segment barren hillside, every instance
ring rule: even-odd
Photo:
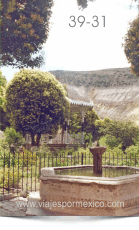
[[[130,68],[116,68],[112,69],[108,69],[93,71],[63,71],[59,70],[55,71],[50,71],[60,82],[68,85],[80,87],[81,86],[83,86],[88,89],[89,87],[89,89],[93,87],[113,87],[122,86],[139,85],[139,78],[138,78],[134,75],[131,73]]]
[[[118,120],[131,120],[136,122],[136,124],[139,124],[139,79],[131,73],[129,68],[123,68],[119,69],[110,69],[95,71],[83,71],[79,72],[75,71],[50,71],[58,80],[67,85],[68,93],[69,97],[72,99],[84,101],[94,101],[94,107],[100,117],[103,118],[106,116]]]

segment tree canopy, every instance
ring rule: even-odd
[[[48,37],[49,33],[49,20],[52,14],[51,9],[53,4],[53,0],[31,0],[33,1],[27,0],[2,0],[1,3],[1,23],[0,21],[1,27],[1,65],[4,66],[11,65],[19,68],[28,67],[40,67],[43,63],[43,56],[41,55],[37,56],[38,52],[41,50],[43,45],[46,41]]]
[[[96,121],[100,120],[99,116],[97,114],[94,109],[91,108],[90,110],[89,108],[85,115],[84,124],[84,132],[88,134],[91,133],[91,136],[92,134],[94,140],[97,139],[98,133],[96,133],[98,129],[98,124],[96,124]],[[81,131],[82,124],[81,119],[81,114],[78,112],[72,112],[70,116],[69,131],[71,133],[75,133],[73,134],[80,133]]]
[[[124,50],[129,63],[131,63],[131,69],[133,73],[134,74],[139,77],[139,20],[138,16],[135,20],[130,23],[130,27],[126,35],[125,35],[123,47],[124,47]]]
[[[23,134],[27,133],[27,132],[31,134],[32,140],[32,145],[34,145],[34,136],[37,134],[39,138],[37,144],[38,144],[42,133],[48,133],[53,134],[57,132],[59,125],[62,125],[65,119],[68,115],[69,109],[69,103],[65,96],[66,92],[61,84],[53,75],[48,72],[47,73],[37,70],[31,70],[23,69],[14,75],[14,77],[9,83],[6,90],[6,98],[7,104],[6,106],[7,112],[10,118],[10,122],[12,126],[18,131],[22,132]]]
[[[105,134],[107,138],[107,144],[111,147],[117,146],[120,144],[123,151],[128,147],[135,144],[139,137],[139,128],[135,126],[132,122],[128,121],[116,121],[112,120],[109,122],[105,123],[103,127],[101,128],[104,136]]]
[[[2,75],[2,71],[0,69],[0,130],[3,130],[7,127],[5,126],[9,126],[10,125],[8,121],[6,113],[4,109],[5,105],[5,90],[7,82],[5,76]]]

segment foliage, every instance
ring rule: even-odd
[[[6,127],[7,126],[11,125],[9,124],[7,116],[5,110],[5,102],[6,104],[5,95],[5,90],[7,83],[5,76],[2,75],[2,71],[0,69],[0,130],[4,130]]]
[[[3,187],[3,175],[4,177],[4,188],[7,189],[8,189],[8,182],[9,184],[9,189],[15,187],[13,188],[18,188],[20,179],[22,178],[22,172],[20,169],[18,172],[18,167],[15,167],[14,170],[14,177],[13,174],[13,170],[9,168],[6,166],[5,165],[5,170],[2,168],[0,168],[0,187]],[[13,184],[13,178],[14,180],[14,187]]]
[[[123,45],[126,56],[129,62],[130,64],[131,62],[131,69],[134,74],[139,77],[139,38],[139,17],[138,17],[128,25],[130,25],[130,27],[126,35],[125,34],[124,43]]]
[[[14,78],[9,83],[7,87],[6,94],[7,105],[6,105],[8,116],[9,114],[11,124],[16,130],[24,133],[30,133],[32,138],[32,145],[34,145],[34,137],[36,133],[38,135],[38,139],[36,142],[38,146],[42,132],[43,133],[56,133],[59,127],[64,121],[68,115],[69,109],[69,103],[65,96],[66,93],[61,83],[52,75],[48,71],[47,73],[37,70],[31,70],[23,69],[14,75]]]
[[[118,140],[115,136],[107,135],[106,136],[106,145],[110,147],[110,149],[112,149],[119,146],[120,145],[119,138]]]
[[[7,82],[5,76],[2,75],[2,71],[0,69],[0,110],[2,110],[4,105],[5,99],[4,95],[5,97],[5,89]]]
[[[36,154],[32,152],[34,151],[32,151],[28,150],[24,148],[23,149],[23,153],[22,151],[19,155],[19,159],[20,165],[25,166],[23,167],[29,166],[27,167],[34,165],[36,165]]]
[[[121,68],[113,69],[115,68],[111,69],[110,71],[110,69],[94,71],[59,71],[61,70],[55,71],[51,71],[51,72],[57,79],[63,83],[65,83],[68,85],[73,85],[78,87],[83,86],[84,86],[87,91],[91,89],[93,90],[94,87],[105,87],[103,88],[112,87],[116,87],[120,86],[123,87],[127,86],[131,86],[131,80],[133,85],[134,84],[138,83],[138,80],[136,76],[131,73],[130,68]],[[72,90],[74,94],[74,89],[72,89]],[[105,91],[107,90],[106,88]]]
[[[2,87],[6,87],[7,82],[5,76],[2,75],[2,71],[0,69],[0,93],[2,91]]]
[[[51,9],[53,4],[53,0],[32,0],[34,1],[26,0],[10,0],[11,5],[7,4],[8,0],[2,0],[1,13],[1,56],[1,62],[3,66],[11,65],[19,68],[28,67],[28,66],[33,67],[40,67],[43,63],[43,59],[42,55],[37,56],[37,54],[42,48],[43,43],[47,40],[49,32],[49,20],[52,14]]]
[[[95,121],[100,119],[95,110],[94,109],[90,109],[86,112],[84,124],[84,129],[86,133],[92,133],[93,135],[93,130],[95,127]]]
[[[95,135],[96,127],[95,122],[100,119],[98,115],[97,114],[94,109],[90,108],[92,109],[89,109],[86,113],[84,120],[85,120],[84,123],[85,140],[85,143],[88,143],[92,141],[92,137],[90,135],[96,136]],[[69,130],[69,134],[70,133],[74,134],[81,133],[81,126],[82,128],[81,119],[81,114],[78,112],[72,112],[70,116]]]
[[[84,9],[88,7],[88,3],[89,1],[93,2],[95,0],[77,0],[77,2],[79,9],[83,10]]]
[[[139,143],[135,145],[131,145],[131,146],[127,148],[125,152],[126,152],[128,156],[135,157],[135,156],[138,157],[138,161],[139,161]],[[138,163],[139,163],[139,162],[138,162]]]
[[[139,128],[135,126],[132,122],[116,121],[112,120],[114,121],[108,122],[102,127],[101,130],[104,135],[108,135],[106,136],[107,140],[107,144],[112,147],[117,146],[118,146],[120,143],[122,147],[121,147],[123,151],[128,147],[131,145],[133,145],[138,141],[139,133]]]
[[[99,140],[100,138],[103,134],[104,133],[100,132],[100,128],[103,127],[104,123],[103,124],[103,120],[99,119],[101,120],[96,120],[95,125],[93,131],[93,141]]]
[[[91,147],[92,146],[92,142],[93,138],[91,133],[84,133],[84,143],[86,143],[88,147],[89,145]]]
[[[9,147],[11,147],[11,145],[16,146],[14,147],[18,147],[25,143],[25,141],[22,135],[22,133],[21,135],[18,131],[17,133],[16,130],[14,128],[10,127],[6,127],[5,132],[4,130],[5,142],[7,142]]]
[[[73,134],[77,134],[77,133],[81,132],[81,114],[78,112],[72,112],[70,116],[69,129],[69,133]]]

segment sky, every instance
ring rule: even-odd
[[[88,8],[84,10],[79,10],[77,4],[76,0],[54,0],[55,3],[52,9],[53,13],[50,22],[50,29],[49,36],[46,42],[43,47],[43,52],[45,52],[45,64],[39,69],[43,71],[59,70],[82,71],[89,71],[113,68],[117,68],[130,67],[130,64],[128,63],[122,47],[122,43],[124,43],[124,37],[129,27],[129,22],[134,20],[137,16],[138,10],[134,2],[132,9],[130,9],[131,1],[133,0],[97,0],[88,4]],[[1,68],[3,74],[6,78],[9,82],[13,77],[14,73],[18,72],[19,70],[9,66]],[[86,19],[81,28],[77,18],[81,15]],[[70,27],[69,24],[73,25],[74,22],[70,21],[74,18],[72,17],[70,20],[71,15],[75,17],[76,25],[75,27]],[[96,25],[95,18],[96,20],[95,14],[98,18],[99,24],[97,27],[93,27],[92,24]],[[78,18],[82,21],[83,17]],[[105,28],[104,25],[104,16],[105,18]]]

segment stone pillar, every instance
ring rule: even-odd
[[[97,153],[93,155],[93,166],[94,164],[93,168],[93,172],[96,174],[102,174],[102,155],[101,154],[97,154]]]
[[[107,147],[101,146],[103,147],[93,147],[89,148],[89,149],[93,155],[93,170],[94,174],[98,174],[102,175],[102,155],[106,150]]]

